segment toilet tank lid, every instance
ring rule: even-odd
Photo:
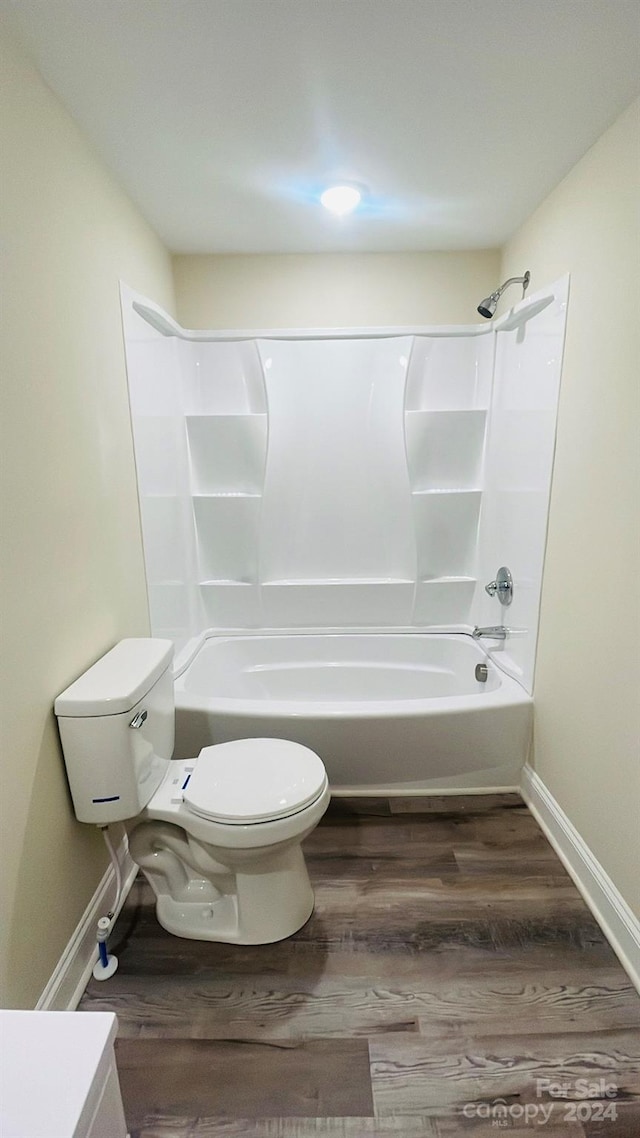
[[[114,715],[130,711],[151,688],[169,666],[172,659],[174,646],[171,640],[152,638],[129,638],[121,641],[94,664],[57,697],[54,707],[57,717],[81,717]]]

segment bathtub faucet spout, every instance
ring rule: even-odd
[[[501,625],[497,626],[481,627],[475,626],[472,632],[472,637],[476,639],[483,638],[489,638],[499,640],[505,640],[509,634],[510,630],[506,627]]]

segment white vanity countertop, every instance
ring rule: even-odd
[[[0,1133],[3,1138],[73,1138],[84,1133],[95,1110],[92,1091],[96,1074],[107,1053],[111,1052],[117,1031],[117,1017],[111,1013],[0,1011]]]

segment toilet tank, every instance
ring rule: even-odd
[[[173,752],[175,727],[172,663],[173,645],[172,641],[152,638],[123,639],[56,698],[55,705],[66,768],[76,816],[81,821],[101,825],[134,817],[144,808],[162,780]]]

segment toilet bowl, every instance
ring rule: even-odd
[[[155,893],[157,918],[168,931],[184,937],[250,944],[268,943],[289,937],[307,921],[313,910],[314,899],[300,843],[314,829],[327,808],[330,796],[325,770],[317,755],[306,748],[286,740],[250,739],[203,748],[196,760],[173,761],[169,771],[128,835],[131,856],[141,866]]]
[[[330,795],[326,773],[320,758],[307,747],[282,739],[248,739],[206,747],[193,760],[172,760],[174,729],[171,642],[149,639],[122,641],[57,698],[55,706],[75,811],[79,820],[102,825],[121,820],[128,831],[130,855],[143,871],[155,894],[157,919],[170,933],[189,938],[245,944],[271,943],[291,935],[307,921],[315,904],[301,846],[327,809]]]

